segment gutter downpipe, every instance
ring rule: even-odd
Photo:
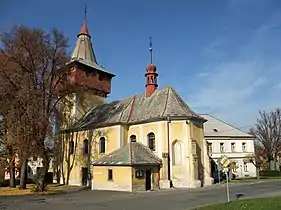
[[[171,165],[170,150],[170,130],[169,126],[171,122],[170,117],[167,117],[167,143],[168,153],[167,158],[168,174],[168,179],[170,183],[170,188],[173,188],[174,187],[172,182],[171,175]]]

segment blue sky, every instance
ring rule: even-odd
[[[88,4],[88,25],[97,59],[99,63],[118,76],[113,79],[112,92],[109,100],[114,100],[143,92],[145,83],[144,75],[146,66],[149,62],[148,46],[149,36],[153,36],[153,44],[155,51],[154,62],[157,66],[159,75],[159,87],[172,86],[196,112],[213,114],[219,118],[242,128],[246,129],[255,122],[259,110],[268,110],[279,106],[281,93],[281,0],[275,0],[175,0],[171,1],[153,0],[86,0],[82,1],[72,0],[51,0],[45,1],[41,0],[12,1],[4,0],[0,2],[0,31],[8,30],[15,24],[23,24],[32,27],[41,27],[47,30],[55,27],[63,31],[69,39],[71,52],[83,20],[84,4]]]

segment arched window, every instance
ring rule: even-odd
[[[148,142],[148,147],[153,151],[155,151],[155,134],[151,132],[151,134],[150,132],[147,136]]]
[[[105,152],[105,146],[106,142],[104,141],[106,141],[104,137],[101,137],[99,141],[99,152],[100,154],[104,154]]]
[[[69,152],[71,155],[74,154],[74,142],[72,139],[69,143]]]
[[[137,135],[131,135],[130,138],[131,143],[132,142],[136,142],[137,141],[136,136]]]
[[[85,155],[89,154],[89,143],[88,139],[85,139],[83,142],[83,154]]]
[[[182,147],[181,143],[177,140],[173,142],[172,147],[172,161],[173,165],[182,165]]]

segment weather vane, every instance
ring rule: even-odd
[[[153,61],[153,53],[152,42],[152,38],[150,35],[149,40],[150,40],[149,43],[150,59],[150,62],[152,65]]]
[[[85,4],[84,13],[84,17],[86,21],[87,11],[87,4]]]

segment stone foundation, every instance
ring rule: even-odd
[[[200,188],[201,186],[201,181],[199,180],[174,180],[173,183],[175,188]]]
[[[160,179],[159,184],[160,189],[169,189],[170,187],[170,180],[161,180]]]
[[[214,184],[214,179],[211,177],[205,177],[204,182],[204,186],[209,186],[213,184]]]
[[[126,185],[116,184],[112,182],[98,183],[92,182],[92,186],[91,189],[94,190],[101,190],[118,191],[123,191],[132,192],[132,186],[128,185]]]

